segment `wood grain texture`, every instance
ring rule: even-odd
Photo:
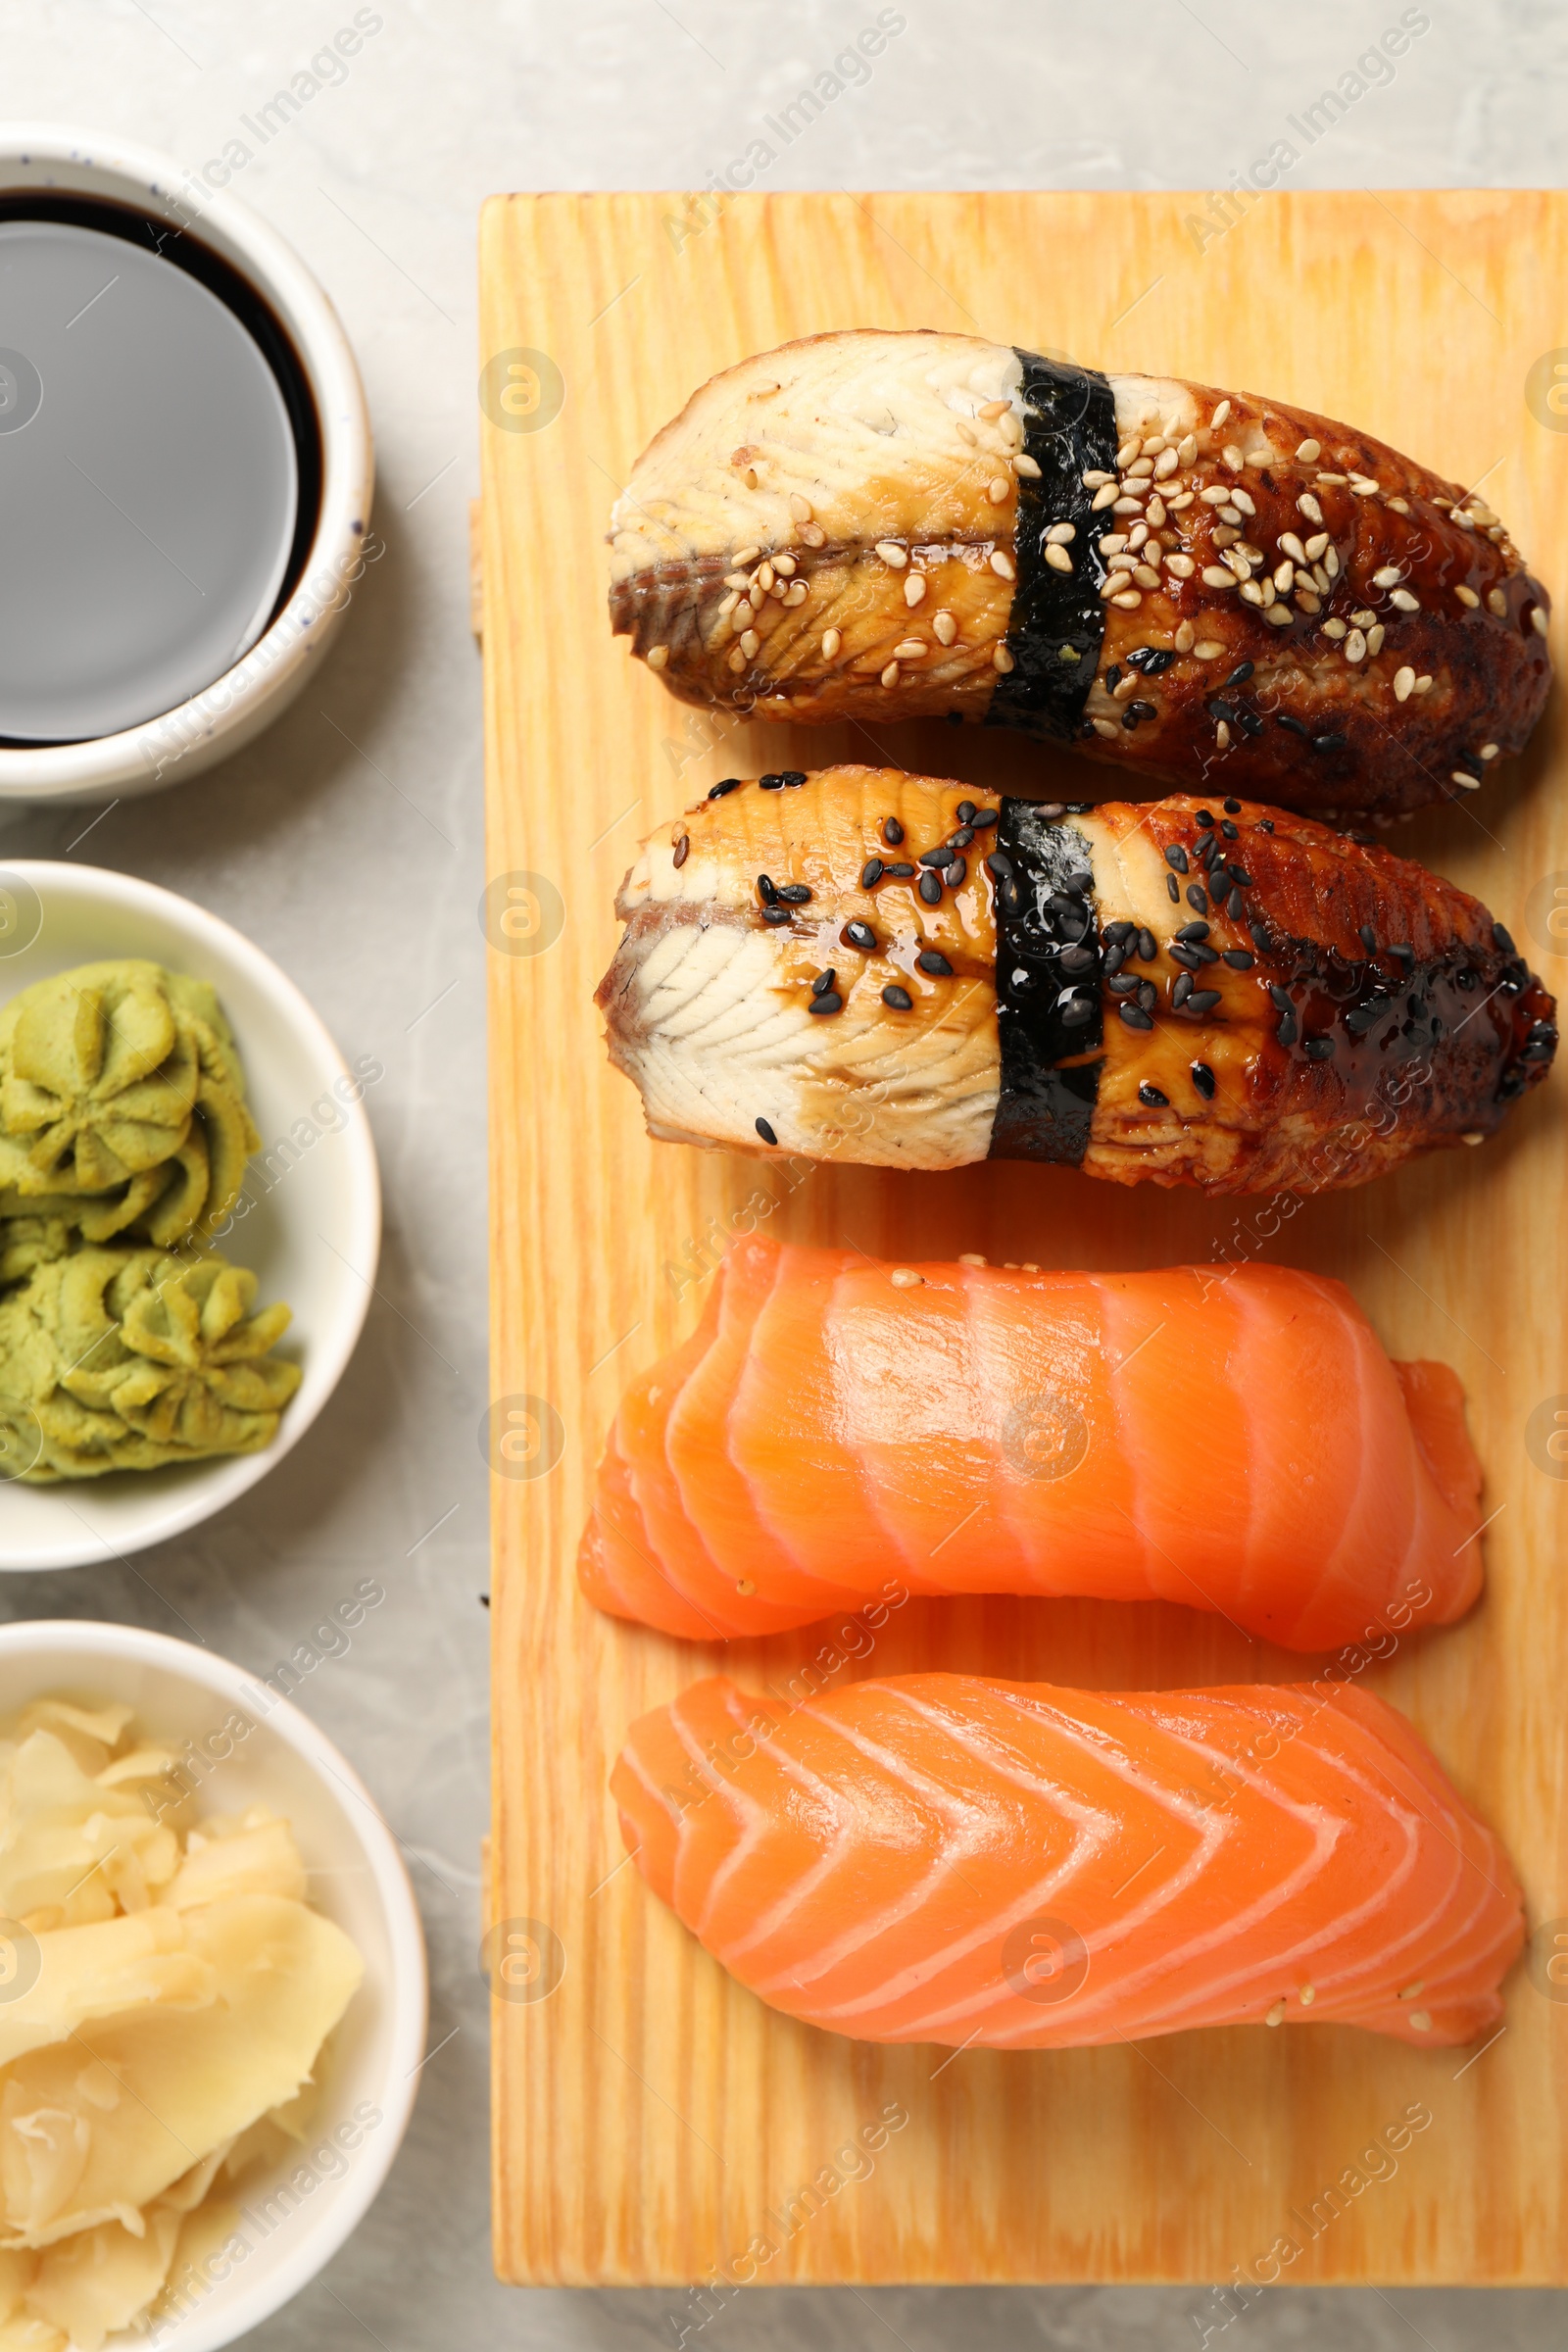
[[[1225,2280],[1268,2276],[1281,2238],[1289,2280],[1541,2281],[1568,2279],[1568,2011],[1516,1973],[1503,2036],[1481,2055],[1414,2052],[1348,2030],[1233,2030],[1095,2051],[1025,2056],[856,2046],[772,2014],[726,1978],[625,1865],[605,1777],[630,1720],[714,1667],[784,1690],[814,1652],[827,1679],[941,1665],[1104,1687],[1298,1678],[1304,1664],[1179,1609],[1006,1601],[906,1605],[858,1661],[825,1628],[718,1654],[601,1619],[577,1597],[572,1565],[594,1465],[621,1384],[692,1326],[723,1233],[748,1213],[777,1233],[901,1254],[958,1252],[1109,1268],[1259,1253],[1347,1278],[1396,1354],[1444,1356],[1461,1371],[1487,1474],[1489,1597],[1461,1629],[1407,1641],[1364,1680],[1408,1711],[1516,1858],[1537,1926],[1568,1913],[1562,1829],[1565,1486],[1531,1459],[1531,1413],[1567,1390],[1561,1076],[1485,1152],[1456,1152],[1365,1191],[1301,1203],[1213,1202],[1016,1165],[900,1177],[826,1165],[798,1182],[760,1161],[649,1143],[633,1089],[608,1069],[591,994],[617,937],[611,899],[640,835],[726,774],[858,757],[1088,798],[1107,779],[1001,733],[902,725],[879,736],[737,725],[678,707],[608,633],[603,540],[609,504],[646,441],[714,368],[793,336],[846,324],[958,327],[1116,368],[1162,369],[1295,399],[1380,434],[1486,493],[1558,597],[1568,526],[1568,440],[1526,407],[1526,372],[1561,340],[1568,197],[1464,193],[1270,197],[1200,251],[1183,195],[784,196],[727,201],[638,195],[496,198],[482,220],[483,493],[494,1261],[494,1481],[495,1920],[541,1920],[560,1939],[565,1974],[545,1998],[494,2001],[496,2265],[513,2281],[670,2282],[672,2311],[695,2327],[728,2280]],[[1559,990],[1568,945],[1545,928],[1553,876],[1568,884],[1561,695],[1528,757],[1469,805],[1440,809],[1389,838],[1484,895]],[[564,403],[548,424],[495,407],[509,360],[543,350],[562,370]],[[1432,2121],[1369,2182],[1360,2153],[1417,2102]],[[858,2180],[838,2151],[889,2107],[906,2118]]]

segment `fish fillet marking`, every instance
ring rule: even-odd
[[[1113,472],[1118,443],[1115,398],[1108,379],[1097,371],[1062,365],[1015,346],[1023,373],[1024,454],[1039,469],[1038,476],[1019,470],[1014,549],[1017,578],[1005,645],[1014,666],[1000,677],[984,721],[1061,741],[1075,740],[1100,661],[1107,609],[1100,594],[1105,566],[1091,551],[1093,490],[1083,481],[1086,471]],[[1046,561],[1047,534],[1054,525],[1070,525],[1074,535],[1058,544],[1072,566],[1064,571]]]
[[[1008,862],[996,879],[996,987],[1002,1085],[988,1156],[1081,1164],[1090,1142],[1103,1039],[1101,950],[1094,854],[1085,834],[1074,825],[1046,819],[1033,803],[1004,797],[997,831],[999,856]]]

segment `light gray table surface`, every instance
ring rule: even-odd
[[[195,169],[235,139],[252,149],[232,186],[297,246],[335,301],[362,362],[379,445],[375,528],[384,540],[318,682],[267,736],[224,765],[153,797],[97,811],[0,812],[0,855],[72,856],[168,884],[239,925],[300,983],[350,1056],[372,1051],[388,1072],[369,1100],[389,1209],[378,1292],[359,1352],[330,1407],[277,1472],[221,1518],[125,1567],[4,1580],[0,1612],[118,1617],[178,1634],[186,1620],[215,1647],[266,1673],[363,1574],[383,1580],[390,1597],[299,1697],[359,1767],[410,1853],[432,1957],[431,2055],[409,2138],[376,2208],[322,2278],[249,2340],[273,2352],[676,2344],[681,2294],[503,2290],[489,2273],[485,1994],[477,1972],[478,1848],[486,1814],[486,1477],[476,1436],[487,1399],[480,684],[467,609],[467,501],[477,488],[475,221],[484,195],[507,188],[705,185],[878,11],[872,0],[374,0],[379,26],[348,68],[262,146],[241,125],[357,16],[353,0],[0,0],[0,105],[7,115],[91,125],[159,147]],[[1297,187],[1558,182],[1568,69],[1568,16],[1545,0],[1391,0],[1293,11],[1231,0],[1130,0],[1115,12],[1041,0],[900,0],[886,52],[764,174],[771,187],[1222,187],[1400,19],[1426,27],[1287,173]],[[1196,2346],[1214,2310],[1200,2287],[1150,2289],[758,2289],[686,2340],[725,2346]],[[1544,2348],[1568,2323],[1558,2294],[1361,2290],[1268,2292],[1210,2344]],[[1041,2149],[1042,2180],[1071,2151]]]

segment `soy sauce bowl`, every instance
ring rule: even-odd
[[[297,524],[274,603],[253,643],[169,710],[83,741],[0,741],[0,801],[81,803],[141,794],[187,778],[249,742],[300,693],[337,632],[365,567],[373,480],[372,441],[363,387],[351,348],[327,296],[292,249],[229,190],[212,188],[171,159],[113,137],[57,125],[0,122],[0,220],[43,219],[115,232],[201,279],[245,324],[266,355],[289,413],[297,468]],[[2,384],[13,402],[27,360],[24,353]],[[27,398],[47,405],[50,388],[28,381]],[[25,456],[26,429],[17,433],[18,458]],[[85,334],[102,315],[89,304]]]
[[[303,1438],[330,1397],[358,1342],[374,1283],[380,1236],[380,1179],[364,1096],[382,1073],[367,1055],[350,1068],[311,1005],[272,961],[235,929],[182,897],[133,877],[73,863],[17,859],[0,866],[0,1004],[39,979],[84,963],[122,957],[143,957],[212,984],[235,1039],[253,1119],[263,1139],[235,1212],[214,1244],[223,1256],[258,1273],[258,1306],[284,1299],[294,1315],[276,1352],[300,1361],[303,1383],[282,1413],[277,1435],[265,1451],[46,1485],[0,1479],[0,1571],[62,1569],[110,1561],[183,1533],[246,1494]]]

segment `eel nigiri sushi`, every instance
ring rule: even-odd
[[[1549,689],[1548,601],[1487,502],[1360,432],[1290,405],[1160,377],[1112,375],[956,333],[851,331],[820,335],[743,362],[708,382],[639,459],[612,515],[612,624],[681,698],[797,722],[958,714],[1067,742],[1143,773],[1315,810],[1396,812],[1478,787],[1495,756],[1523,748]]]
[[[1500,2020],[1499,1984],[1523,1942],[1522,1896],[1500,1842],[1464,1803],[1407,1721],[1374,1696],[1337,1684],[1104,1693],[942,1673],[863,1681],[791,1708],[713,1677],[637,1722],[611,1777],[624,1839],[647,1883],[728,1971],[773,2008],[830,2032],[862,2040],[1018,2048],[1081,2046],[1233,2023],[1354,2025],[1424,2046],[1464,2043]]]
[[[1436,1146],[1481,1141],[1553,1059],[1555,1004],[1480,903],[1422,867],[1301,819],[1221,798],[1062,808],[883,768],[846,766],[727,781],[647,841],[615,903],[626,932],[599,991],[612,1061],[637,1083],[656,1138],[932,1170],[997,1157],[1065,1161],[1112,1181],[1200,1186],[1215,1193],[1353,1186]]]
[[[876,1600],[893,1584],[921,1594],[1000,1592],[1172,1600],[1222,1614],[1249,1633],[1297,1649],[1330,1648],[1393,1627],[1447,1623],[1467,1611],[1480,1590],[1480,1468],[1467,1435],[1459,1379],[1443,1363],[1392,1364],[1348,1291],[1336,1281],[1260,1263],[1118,1274],[1022,1272],[969,1263],[888,1266],[852,1251],[803,1249],[753,1236],[731,1247],[693,1337],[629,1388],[612,1428],[578,1562],[583,1591],[604,1609],[684,1637],[712,1640],[767,1634]]]

